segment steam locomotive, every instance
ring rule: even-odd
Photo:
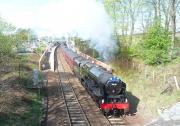
[[[108,71],[104,68],[94,63],[90,60],[86,59],[75,52],[74,52],[65,45],[60,45],[61,49],[66,61],[79,79],[80,79],[82,84],[86,89],[93,99],[95,100],[99,107],[105,115],[114,114],[118,115],[121,114],[126,114],[129,110],[129,103],[126,96],[126,84],[121,80],[110,72]]]

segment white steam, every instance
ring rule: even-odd
[[[46,32],[42,34],[49,34],[55,36],[63,36],[69,34],[78,34],[78,36],[86,40],[86,39],[90,39],[91,41],[91,45],[95,45],[95,48],[105,57],[107,57],[109,53],[113,51],[115,46],[115,42],[111,39],[112,33],[112,29],[111,20],[105,10],[104,6],[100,3],[99,3],[95,0],[64,0],[62,1],[56,2],[52,2],[45,5],[41,8],[39,10],[37,13],[38,20],[37,25],[38,29],[43,30],[41,31],[46,31]]]

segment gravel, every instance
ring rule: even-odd
[[[147,126],[180,126],[180,102],[177,103],[168,109],[158,109],[158,112],[160,116],[159,118],[146,125]]]

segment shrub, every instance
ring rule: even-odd
[[[170,45],[171,40],[169,34],[169,33],[166,29],[161,26],[156,24],[149,28],[147,32],[144,36],[144,43],[142,45],[142,56],[145,62],[145,63],[150,64],[159,64],[167,62],[169,60],[168,57],[168,49]]]

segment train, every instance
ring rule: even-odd
[[[67,44],[61,44],[60,47],[62,53],[66,61],[75,74],[79,79],[80,80],[82,85],[86,88],[87,91],[93,99],[97,104],[101,111],[106,115],[126,115],[129,111],[129,102],[127,98],[126,91],[126,85],[121,79],[116,76],[113,75],[112,72],[108,71],[104,68],[96,64],[92,61],[83,57],[70,49],[65,45]]]

